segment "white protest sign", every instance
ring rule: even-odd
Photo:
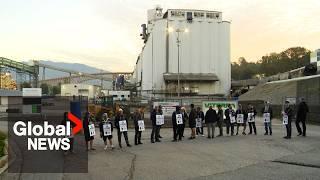
[[[263,118],[265,123],[269,123],[270,121],[270,113],[263,113]]]
[[[255,120],[254,113],[248,113],[248,122],[255,122]]]
[[[94,124],[90,124],[89,126],[88,124],[89,130],[89,135],[91,136],[95,136],[95,128]]]
[[[145,131],[145,129],[144,120],[139,120],[138,123],[139,131]]]
[[[242,124],[244,123],[244,114],[237,114],[237,123]]]
[[[286,125],[288,124],[288,117],[285,113],[283,116],[283,124]]]
[[[164,123],[164,115],[156,115],[156,125],[163,125]]]
[[[201,128],[202,126],[202,119],[200,118],[196,118],[196,126],[197,128]]]
[[[121,120],[123,121],[119,121],[120,132],[126,132],[127,130],[127,124],[126,120]]]
[[[232,113],[229,114],[230,119],[230,123],[235,123],[236,122],[235,115],[234,117]]]
[[[112,135],[111,124],[107,123],[109,124],[103,124],[103,128],[104,136],[108,136]]]
[[[183,124],[183,121],[182,114],[176,114],[176,121],[178,125]]]

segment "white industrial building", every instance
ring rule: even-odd
[[[101,88],[97,86],[85,84],[65,84],[61,85],[61,96],[85,96],[89,98],[90,99],[92,99],[98,96],[101,92]]]
[[[161,7],[148,10],[148,21],[147,25],[142,25],[143,31],[141,35],[146,42],[137,60],[134,71],[133,80],[140,85],[138,88],[144,95],[156,95],[157,97],[176,96],[179,91],[181,96],[191,95],[194,96],[200,96],[215,95],[224,96],[228,95],[231,85],[230,43],[230,22],[222,21],[222,13],[217,11],[192,10],[184,9],[169,9],[164,14]],[[178,88],[178,78],[180,83],[180,88]]]
[[[320,49],[318,49],[316,50],[312,52],[311,51],[310,58],[310,63],[316,63],[319,68],[320,66]]]

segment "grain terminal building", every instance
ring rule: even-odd
[[[139,85],[138,89],[142,95],[149,96],[165,97],[178,95],[183,96],[225,96],[229,94],[231,83],[230,44],[230,23],[222,20],[222,13],[215,11],[192,10],[182,9],[169,9],[164,14],[161,8],[157,7],[148,11],[148,23],[142,25],[142,32],[141,36],[145,43],[135,65],[133,81]],[[178,79],[180,83],[178,86]]]

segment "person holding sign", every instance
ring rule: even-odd
[[[204,136],[203,131],[203,127],[204,115],[203,111],[201,111],[200,107],[197,107],[197,119],[198,123],[196,124],[198,124],[196,129],[196,133],[197,135],[202,134],[200,135]]]
[[[122,148],[121,141],[121,137],[123,133],[125,140],[128,147],[132,147],[131,146],[129,143],[127,131],[128,126],[128,122],[123,113],[123,110],[121,109],[120,108],[115,118],[115,127],[117,128],[117,132],[118,138],[119,147]]]
[[[164,119],[164,116],[162,115],[162,111],[159,111],[157,106],[152,110],[150,118],[152,122],[152,128],[151,139],[151,143],[160,142],[162,142],[159,139],[160,135],[159,137],[160,128],[163,123]]]
[[[283,116],[284,123],[286,127],[286,131],[287,135],[283,138],[287,139],[291,139],[291,132],[292,134],[291,130],[292,128],[291,124],[293,116],[293,110],[291,106],[290,107],[290,103],[289,101],[285,101],[284,109]]]
[[[160,104],[158,107],[158,111],[162,116],[163,114],[162,107]],[[163,138],[162,137],[160,134],[161,127],[164,123],[164,121],[163,122],[161,125],[159,125],[158,129],[159,127],[158,131],[160,132],[158,134],[159,138]],[[164,118],[162,119],[164,120]]]
[[[222,107],[220,104],[216,107],[218,107],[217,118],[217,124],[219,128],[219,135],[217,137],[223,136],[223,129],[222,125],[224,117],[224,113],[223,112]]]
[[[249,128],[250,132],[249,130],[249,135],[253,134],[252,133],[252,129],[253,130],[255,135],[257,135],[257,132],[255,123],[255,119],[257,112],[255,108],[250,104],[248,104],[248,111],[247,109],[248,115],[248,120]]]
[[[139,121],[143,121],[142,112],[141,114],[141,109],[139,108],[140,109],[136,109],[136,111],[133,116],[134,123],[135,127],[135,140],[134,138],[135,145],[144,144],[141,141],[141,137],[142,131],[140,127],[139,126]],[[144,129],[144,124],[143,126],[143,131]]]
[[[113,130],[113,126],[111,121],[109,117],[108,119],[108,115],[109,114],[105,113],[102,115],[101,122],[99,124],[100,133],[100,137],[103,139],[105,146],[104,150],[107,150],[108,146],[107,143],[107,139],[108,139],[111,149],[114,149],[114,146],[112,140],[113,136],[112,135]]]
[[[94,129],[94,125],[92,121],[94,119],[90,118],[90,112],[86,112],[86,113],[83,120],[83,127],[84,133],[86,144],[86,149],[87,151],[92,150],[96,150],[93,147],[94,133],[91,133],[95,130],[91,128],[89,130],[89,126],[92,127],[92,124]],[[90,149],[89,147],[90,145]]]
[[[173,133],[173,140],[171,141],[176,142],[177,140],[178,137],[180,141],[181,139],[182,141],[182,128],[181,124],[183,124],[183,119],[180,106],[176,106],[176,111],[172,113],[172,117]]]
[[[206,138],[214,138],[215,128],[217,121],[217,115],[216,111],[211,107],[213,106],[209,106],[209,108],[205,115],[205,122],[207,126],[208,137]]]
[[[266,101],[265,104],[264,108],[262,110],[263,120],[264,118],[265,134],[263,135],[268,135],[268,134],[272,135],[272,124],[273,112],[269,101]]]
[[[238,135],[239,129],[239,128],[242,124],[243,128],[243,130],[242,134],[245,135],[246,135],[245,130],[246,132],[246,125],[247,117],[247,113],[243,108],[241,104],[239,104],[239,108],[236,112],[237,124],[237,131],[236,135]]]
[[[188,139],[195,139],[196,131],[196,119],[197,115],[196,111],[194,107],[194,104],[192,104],[190,105],[191,109],[191,110],[189,114],[189,126],[191,129],[191,137]]]
[[[230,129],[231,127],[231,136],[235,135],[234,134],[234,125],[236,121],[235,118],[235,113],[233,109],[232,110],[232,105],[230,104],[228,104],[228,108],[226,109],[224,113],[226,118],[225,121],[226,127],[226,131],[227,135],[229,135]]]

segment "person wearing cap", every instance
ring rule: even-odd
[[[223,129],[222,125],[224,118],[224,113],[222,109],[222,107],[220,104],[216,107],[218,107],[217,118],[217,123],[219,130],[219,135],[217,137],[223,136]]]
[[[125,140],[128,147],[131,147],[130,143],[129,145],[128,135],[127,131],[121,132],[120,130],[119,121],[122,121],[125,120],[128,128],[128,121],[126,117],[125,117],[122,109],[119,109],[119,110],[115,118],[115,127],[117,128],[117,132],[118,138],[119,147],[122,148],[121,139],[122,133],[124,136]]]
[[[270,122],[264,122],[265,130],[265,134],[263,135],[270,135],[268,134],[272,135],[272,125],[273,111],[269,101],[266,101],[264,105],[264,108],[261,110],[262,114],[269,113],[270,115]]]
[[[204,115],[203,111],[201,111],[200,107],[197,107],[197,118],[200,118],[202,123],[201,122],[201,127],[197,127],[196,129],[196,133],[197,135],[201,134],[201,136],[204,136],[203,126],[204,122],[203,124],[205,117],[204,119]]]
[[[197,115],[196,111],[194,107],[194,104],[191,104],[190,106],[191,110],[189,114],[189,126],[191,130],[191,137],[188,139],[195,139],[196,135],[196,121]]]
[[[288,121],[286,125],[285,123],[286,129],[286,131],[287,135],[282,138],[289,139],[291,139],[292,127],[291,125],[293,116],[293,110],[291,106],[290,107],[290,102],[286,100],[285,102],[284,109],[283,113],[282,114],[287,116],[288,117]]]
[[[135,145],[144,144],[141,141],[141,139],[142,131],[139,131],[139,126],[138,121],[143,119],[140,107],[138,110],[137,108],[133,116],[134,123],[135,129],[135,135],[134,139]]]
[[[235,111],[233,109],[231,104],[228,104],[228,108],[226,109],[224,113],[226,118],[225,120],[226,128],[226,133],[228,136],[231,128],[231,133],[230,133],[232,137],[234,134],[234,126],[235,122],[232,123],[231,120],[231,118],[235,117]]]
[[[206,138],[214,138],[216,122],[217,122],[217,115],[216,111],[211,107],[213,106],[209,106],[209,108],[205,115],[205,122],[207,127],[208,137]]]
[[[244,109],[240,103],[239,106],[239,107],[236,111],[236,117],[238,117],[238,115],[243,115],[243,123],[238,123],[237,121],[237,130],[236,135],[238,135],[239,131],[239,127],[242,126],[243,126],[243,130],[242,135],[246,135],[245,130],[246,132],[246,128],[247,116],[248,118],[247,113]]]
[[[99,124],[100,133],[100,137],[103,139],[105,147],[104,150],[107,150],[108,147],[107,138],[109,142],[111,148],[114,149],[114,146],[112,140],[113,136],[112,135],[113,130],[113,126],[111,121],[109,117],[108,119],[108,115],[109,114],[105,113],[102,115],[101,122]],[[111,135],[105,135],[103,126],[105,125],[110,125],[111,129]]]
[[[248,119],[250,119],[252,118],[254,121],[257,113],[257,112],[253,105],[252,104],[248,104],[248,108],[247,111],[248,115]],[[257,134],[257,133],[255,121],[251,122],[250,121],[250,120],[248,121],[249,127],[249,135],[253,134],[252,133],[253,131],[256,136]],[[253,116],[251,117],[249,117],[249,116],[250,113],[250,116]]]
[[[298,107],[297,113],[296,126],[298,132],[298,136],[302,136],[301,135],[305,137],[306,135],[306,120],[307,114],[309,111],[308,105],[306,103],[304,98],[301,98]],[[302,129],[301,131],[300,123],[302,123]]]

